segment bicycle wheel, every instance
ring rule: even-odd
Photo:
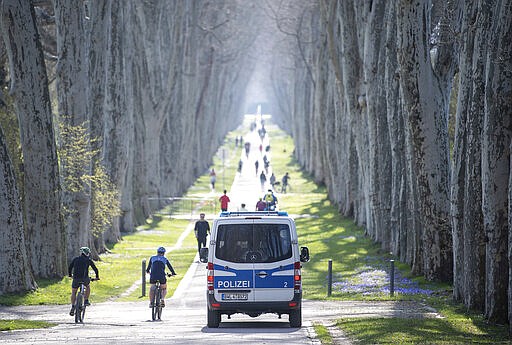
[[[157,318],[158,312],[158,306],[160,302],[159,299],[159,289],[156,289],[154,296],[151,302],[152,302],[152,319],[154,322]]]
[[[163,310],[162,306],[161,289],[158,289],[157,293],[158,297],[157,296],[158,301],[157,308],[157,316],[158,320],[161,320],[162,308]]]
[[[83,299],[83,295],[79,292],[77,295],[75,305],[75,323],[81,323],[82,321],[82,317]]]
[[[80,314],[81,314],[80,318],[80,322],[83,323],[85,318],[86,305],[84,303],[81,308]]]

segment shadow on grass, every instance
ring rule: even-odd
[[[15,293],[17,294],[12,293],[0,295],[0,305],[13,306],[18,305],[22,305],[26,303],[27,299],[33,295],[38,295],[37,289],[36,291],[28,291],[20,293]],[[42,289],[50,287],[53,285],[62,283],[62,278],[55,278],[53,279],[45,279],[37,280],[38,289]]]
[[[418,319],[382,318],[345,318],[338,321],[337,326],[341,328],[351,336],[357,339],[358,343],[365,344],[466,344],[470,343],[487,344],[503,344],[507,343],[507,331],[506,327],[498,328],[492,326],[492,329],[479,327],[468,329],[459,328],[446,320],[430,318]]]

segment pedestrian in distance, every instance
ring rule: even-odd
[[[270,175],[269,181],[272,187],[272,189],[275,189],[274,186],[276,182],[276,178],[273,172],[272,171],[271,177]]]
[[[258,203],[257,201],[256,206],[256,211],[263,211],[265,210],[267,205],[266,204],[260,196]]]
[[[152,256],[149,260],[148,265],[145,272],[150,274],[150,282],[151,286],[149,295],[150,303],[149,307],[152,308],[153,306],[151,302],[153,300],[156,288],[155,284],[158,280],[160,283],[160,287],[162,291],[162,299],[161,306],[165,308],[165,298],[167,290],[165,269],[166,267],[170,270],[172,275],[177,275],[173,268],[169,260],[164,256],[166,251],[165,247],[159,247],[157,250],[157,255]]]
[[[245,203],[241,203],[241,206],[239,210],[241,212],[248,212],[247,207],[246,209],[246,205]]]
[[[204,213],[200,213],[200,218],[195,224],[194,230],[198,245],[198,252],[199,254],[201,248],[206,247],[206,239],[207,237],[210,233],[210,228],[209,224],[207,220],[205,220],[205,215]]]
[[[219,199],[221,206],[221,211],[225,211],[224,212],[228,210],[228,203],[230,202],[230,198],[227,195],[227,191],[225,190],[224,189],[223,194]]]
[[[216,173],[214,169],[215,168],[212,168],[209,174],[210,176],[210,182],[212,190],[215,190],[216,177]]]
[[[241,173],[243,165],[243,161],[240,159],[238,163],[238,170],[237,168],[238,173],[242,174]]]
[[[265,184],[267,180],[266,176],[263,170],[260,175],[260,182],[262,191],[264,191]]]
[[[270,162],[267,160],[264,164],[265,173],[268,174],[269,166],[270,166]]]
[[[256,174],[257,176],[259,165],[259,160],[256,160],[255,162],[255,166]]]
[[[281,191],[282,193],[286,193],[286,189],[287,189],[290,177],[288,172],[286,172],[286,173],[282,178],[281,183],[282,183],[281,187]]]
[[[90,286],[89,267],[91,267],[95,273],[96,277],[96,280],[99,280],[99,271],[90,257],[91,250],[87,247],[80,247],[80,256],[75,257],[71,262],[68,268],[68,275],[73,278],[72,283],[71,302],[71,306],[70,315],[74,317],[76,299],[76,295],[81,282],[83,282],[86,288],[85,293],[85,298],[84,305],[89,306]]]
[[[244,146],[246,155],[247,158],[249,156],[250,148],[251,145],[250,142],[245,142]]]

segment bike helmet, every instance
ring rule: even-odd
[[[85,255],[88,256],[89,256],[91,251],[90,250],[88,247],[81,247],[80,249],[80,253]]]
[[[167,250],[163,247],[159,247],[157,251],[157,253],[165,253],[166,251]]]

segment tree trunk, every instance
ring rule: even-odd
[[[88,64],[86,48],[86,33],[84,22],[86,15],[84,11],[84,6],[77,6],[66,0],[55,0],[55,11],[57,31],[57,48],[58,52],[57,77],[58,112],[61,122],[68,126],[83,126],[87,128],[87,134],[90,141],[90,118],[88,114],[88,97],[89,83]],[[69,185],[64,187],[63,200],[67,212],[65,221],[66,231],[68,238],[68,260],[76,256],[80,246],[92,246],[91,217],[91,194],[90,185],[83,180],[79,190],[72,190]],[[84,162],[82,167],[69,167],[64,159],[61,169],[65,180],[67,175],[72,175],[73,179],[82,180],[84,176],[90,176],[92,171],[91,162]],[[70,145],[76,138],[69,138],[62,136],[63,145]],[[87,150],[92,149],[88,145]]]
[[[365,104],[364,100],[359,102],[360,95],[363,95],[361,82],[362,78],[362,64],[358,42],[358,31],[359,27],[356,23],[356,16],[353,3],[349,1],[343,1],[340,7],[340,30],[343,44],[341,51],[342,59],[343,89],[345,93],[343,96],[346,106],[345,110],[350,120],[348,124],[350,137],[353,141],[350,145],[351,155],[349,161],[352,178],[350,182],[353,187],[354,211],[354,219],[358,225],[365,225],[367,220],[367,205],[369,196],[368,181],[368,169],[367,165],[368,161],[363,158],[367,156],[366,132],[367,124],[362,121]]]
[[[134,230],[133,221],[130,217],[134,208],[131,203],[131,196],[128,178],[129,174],[129,169],[133,155],[134,130],[133,117],[133,112],[129,110],[129,98],[128,94],[129,88],[125,85],[130,85],[128,80],[127,65],[125,61],[129,61],[126,52],[129,39],[123,33],[126,9],[119,2],[113,1],[110,20],[111,28],[108,43],[108,53],[106,54],[107,74],[105,106],[105,124],[103,134],[104,139],[103,150],[103,157],[109,176],[116,187],[120,192],[121,216],[115,219],[111,227],[105,231],[104,238],[107,243],[116,243],[121,237],[121,232],[130,232]]]
[[[508,196],[507,189],[509,185],[510,165],[510,145],[512,125],[512,89],[510,83],[512,79],[512,65],[510,58],[512,51],[510,44],[512,40],[511,24],[512,16],[510,4],[497,1],[497,7],[493,7],[486,1],[483,10],[488,11],[492,22],[489,38],[489,47],[486,64],[485,110],[483,130],[482,160],[483,216],[485,234],[487,235],[486,258],[486,284],[485,315],[490,322],[505,323],[508,317],[508,292],[509,280],[508,241],[509,237],[508,218]]]
[[[88,108],[91,119],[90,124],[91,137],[96,140],[91,141],[91,148],[95,154],[92,161],[106,163],[102,159],[104,140],[105,110],[106,94],[106,76],[108,71],[106,63],[106,56],[109,51],[108,46],[108,40],[111,30],[113,30],[111,23],[111,0],[92,1],[89,6],[90,27],[88,31],[87,43],[89,41],[89,59],[88,78],[90,81],[88,84],[90,94]],[[93,220],[91,224],[93,227],[94,246],[97,252],[102,253],[107,250],[104,241],[104,235],[111,229],[94,229],[94,218],[97,206],[95,202],[97,190],[91,189],[91,213]],[[97,174],[96,168],[97,164],[92,165],[93,175]]]
[[[402,92],[406,111],[407,124],[410,128],[417,185],[419,194],[420,208],[424,226],[423,239],[424,273],[429,280],[451,281],[453,274],[452,239],[450,225],[448,221],[449,200],[448,191],[448,170],[449,166],[448,153],[447,117],[449,93],[444,82],[445,76],[434,76],[430,59],[428,34],[425,30],[430,27],[428,0],[416,0],[414,1],[401,1],[399,7],[398,31],[400,39],[399,47],[399,60],[402,67],[400,72]],[[425,27],[418,23],[428,23]]]
[[[396,0],[387,6],[387,13],[385,21],[388,22],[385,43],[385,71],[384,75],[386,95],[386,109],[391,156],[390,159],[391,166],[390,197],[390,227],[391,231],[390,238],[390,248],[392,253],[400,257],[400,261],[409,262],[406,258],[407,248],[407,225],[406,221],[409,217],[406,206],[406,194],[404,190],[406,187],[404,181],[406,172],[405,155],[405,140],[403,118],[400,105],[400,101],[397,54],[396,29]]]
[[[43,54],[37,32],[34,12],[29,2],[20,0],[3,0],[1,4],[2,31],[9,58],[11,78],[11,89],[19,122],[24,165],[24,205],[26,240],[29,256],[34,275],[41,278],[60,277],[66,274],[66,248],[65,235],[61,216],[59,176],[50,98]]]
[[[0,251],[0,295],[8,293],[18,293],[36,288],[36,283],[32,275],[28,257],[23,226],[23,214],[13,169],[5,141],[5,137],[2,128],[0,128],[0,227],[0,242],[4,248]]]
[[[367,102],[366,113],[368,120],[368,155],[370,197],[368,201],[371,214],[366,228],[373,233],[373,238],[380,243],[384,250],[389,251],[390,230],[389,226],[390,200],[390,192],[391,182],[390,178],[391,170],[389,162],[391,158],[387,119],[383,114],[386,107],[386,102],[384,82],[385,70],[384,66],[385,60],[384,55],[385,49],[384,44],[386,36],[386,27],[387,23],[385,19],[386,7],[386,1],[380,0],[372,2],[371,10],[368,16],[368,22],[366,26],[364,44],[364,63],[365,93]]]

